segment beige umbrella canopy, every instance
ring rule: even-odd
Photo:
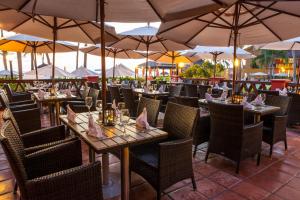
[[[230,6],[225,7],[209,13],[197,15],[196,16],[165,23],[162,24],[159,31],[159,35],[162,37],[186,44],[226,46],[234,45],[234,61],[236,58],[236,47],[242,45],[265,43],[283,40],[298,36],[300,29],[300,14],[299,16],[300,1],[278,1],[274,0],[264,1],[248,1],[240,0]],[[235,66],[233,69],[233,81],[235,81],[236,71]],[[235,87],[234,82],[232,87]]]
[[[107,70],[106,71],[106,76],[109,77],[114,77],[112,76],[119,77],[124,77],[128,76],[129,77],[133,77],[135,73],[133,72],[135,71],[133,71],[122,64],[118,64],[117,66],[116,64],[115,70],[112,68],[111,68]]]
[[[106,0],[105,3],[106,21],[117,22],[145,22],[164,21],[187,17],[197,14],[201,14],[204,12],[209,12],[231,4],[237,0],[162,0]],[[0,4],[23,12],[54,16],[73,19],[93,21],[100,21],[100,16],[101,12],[99,7],[102,0],[50,0],[1,0]]]
[[[89,76],[93,76],[98,75],[97,73],[90,70],[84,67],[79,67],[79,68],[72,72],[71,74],[75,77],[80,77],[80,78]]]
[[[111,57],[114,59],[113,64],[113,76],[111,77],[115,78],[115,60],[116,58],[123,59],[137,59],[144,58],[144,56],[140,53],[133,51],[134,50],[119,49],[111,47],[106,47],[105,50],[105,56],[107,57]],[[101,56],[101,50],[100,45],[95,45],[97,46],[93,46],[80,49],[85,53],[87,53],[98,56]]]
[[[123,49],[129,49],[141,51],[145,51],[146,59],[146,64],[147,62],[148,64],[148,59],[149,51],[159,51],[163,52],[174,51],[189,49],[191,48],[190,46],[178,43],[171,40],[167,40],[160,37],[156,35],[157,31],[156,27],[146,26],[147,27],[142,27],[134,29],[133,30],[121,33],[121,35],[127,35],[118,41],[110,45],[111,47]],[[146,65],[146,81],[147,79],[147,74],[148,68],[147,63]]]
[[[47,66],[38,67],[37,69],[39,78],[42,79],[51,79],[52,65],[45,65]],[[55,67],[55,78],[69,78],[74,77],[73,75],[57,67]],[[31,70],[31,71],[24,73],[24,79],[35,79],[35,70]]]

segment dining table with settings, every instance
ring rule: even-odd
[[[273,106],[267,105],[253,105],[252,108],[244,108],[244,111],[247,112],[252,113],[254,116],[254,123],[259,123],[261,120],[261,116],[272,114],[273,114],[280,110],[280,107]],[[200,107],[208,108],[208,101],[205,99],[199,99],[199,103]],[[225,101],[218,99],[220,98],[215,98],[211,101],[217,103],[230,104],[231,104],[231,101],[229,100],[223,100]]]
[[[136,94],[140,94],[146,96],[151,97],[155,99],[159,98],[157,97],[168,96],[169,94],[169,92],[164,91],[162,92],[158,90],[149,90],[145,91],[145,89],[141,88],[137,88],[133,89],[133,92]]]
[[[47,104],[49,108],[50,120],[50,122],[52,126],[56,124],[58,125],[60,121],[59,122],[60,108],[60,103],[66,101],[73,100],[77,98],[75,95],[72,95],[68,96],[67,94],[63,93],[57,92],[53,95],[50,95],[50,93],[46,91],[43,97],[40,97],[38,93],[36,91],[34,94],[33,92],[33,97],[36,101],[40,108],[42,107],[42,104]]]
[[[128,124],[124,127],[118,121],[114,125],[108,126],[103,125],[99,120],[99,112],[90,112],[97,125],[100,126],[103,132],[103,137],[98,137],[92,136],[88,134],[89,126],[89,117],[88,113],[77,113],[74,122],[69,121],[67,115],[60,115],[60,121],[64,124],[89,147],[89,158],[90,162],[95,162],[95,154],[106,154],[115,150],[121,151],[121,200],[129,200],[130,182],[129,184],[130,178],[129,177],[130,173],[129,168],[129,148],[132,146],[143,144],[167,138],[168,133],[164,131],[157,128],[151,127],[149,129],[145,129],[137,127],[135,120],[130,120]],[[103,179],[108,179],[109,165],[108,159],[103,159],[106,157],[102,157],[102,162]],[[107,180],[103,180],[104,184]]]

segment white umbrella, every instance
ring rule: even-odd
[[[37,69],[38,75],[40,79],[51,79],[52,75],[52,65],[45,65],[47,66],[39,67]],[[55,78],[69,78],[74,77],[73,75],[61,69],[61,68],[56,67],[54,68],[55,72]],[[31,70],[31,71],[24,73],[24,79],[35,79],[35,70]]]
[[[75,77],[81,77],[79,78],[90,76],[94,76],[98,75],[97,73],[90,70],[84,67],[79,67],[78,69],[74,70],[71,74]]]
[[[161,24],[159,32],[162,37],[187,44],[207,45],[226,46],[234,45],[234,61],[236,58],[236,47],[242,45],[257,44],[262,43],[279,41],[298,36],[300,31],[300,14],[299,16],[300,1],[279,1],[275,0],[263,1],[248,1],[240,0],[230,6],[206,14],[202,14],[187,18]],[[235,81],[236,75],[234,66],[233,71],[233,82]],[[232,87],[235,87],[234,82]]]
[[[116,64],[115,70],[112,68],[111,68],[107,70],[106,71],[106,76],[109,77],[114,77],[112,76],[119,77],[126,77],[124,76],[133,77],[135,75],[134,71],[133,71],[122,64],[118,64],[117,66]]]
[[[161,52],[175,51],[187,49],[190,49],[190,46],[185,45],[169,40],[164,39],[156,35],[157,31],[156,27],[146,26],[147,27],[142,27],[134,29],[133,30],[121,33],[120,35],[127,35],[118,41],[111,44],[110,46],[113,47],[123,49],[130,49],[134,50],[145,51],[146,53],[146,62],[147,64],[148,63],[148,59],[149,51],[163,51]],[[147,77],[148,65],[146,64],[146,79],[147,81]]]
[[[105,50],[105,56],[107,57],[111,57],[114,59],[113,64],[113,73],[115,70],[115,62],[116,58],[121,59],[140,59],[145,57],[143,54],[132,50],[120,49],[115,48],[111,47],[106,47]],[[98,56],[101,56],[101,50],[100,45],[95,45],[97,46],[93,46],[80,49],[82,52],[87,53]],[[114,74],[114,72],[112,77],[115,78]]]
[[[0,72],[0,76],[3,77],[11,76],[11,71],[7,70],[1,70]],[[17,76],[19,74],[17,72],[13,71],[13,76]]]

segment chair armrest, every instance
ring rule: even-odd
[[[254,137],[252,136],[262,134],[263,126],[263,122],[260,122],[260,123],[248,125],[244,126],[244,132],[243,136],[246,137]]]
[[[13,111],[13,115],[15,118],[18,124],[20,130],[22,134],[40,129],[41,129],[41,125],[40,112],[39,108],[35,108],[33,109],[29,109],[17,111]]]
[[[172,181],[178,181],[187,178],[191,177],[193,173],[192,162],[192,138],[185,138],[187,139],[182,139],[160,143],[159,144],[159,171],[161,179],[161,184],[163,188],[170,186],[168,182],[175,183]]]
[[[72,141],[78,140],[77,139],[77,137],[68,137],[68,138],[61,140],[59,140],[52,142],[39,145],[26,148],[25,149],[25,154],[27,154],[27,155],[41,150],[43,149],[50,148],[50,147],[65,143]]]
[[[60,126],[51,127],[49,128],[41,129],[23,134],[21,136],[23,143],[25,147],[30,147],[39,145],[65,139],[66,135],[65,127],[64,125],[60,125]]]
[[[22,101],[14,102],[10,103],[10,106],[13,106],[27,104],[34,104],[34,101],[32,100],[24,100],[26,101]]]
[[[244,129],[242,139],[242,146],[245,148],[241,148],[245,151],[244,153],[250,154],[257,149],[260,149],[261,147],[262,142],[263,126],[263,122],[260,122],[260,123],[244,126]]]
[[[31,199],[35,200],[46,199],[61,199],[80,200],[84,199],[89,200],[103,200],[102,194],[101,173],[101,166],[100,162],[96,162],[91,164],[77,167],[69,169],[30,180],[26,183],[26,187]]]
[[[24,94],[20,94],[14,93],[12,96],[12,102],[16,102],[21,101],[31,100],[31,94],[30,93]]]
[[[78,166],[82,164],[82,158],[81,145],[80,140],[75,140],[61,144],[29,154],[25,156],[25,166],[29,179],[30,179],[46,175],[52,173]]]
[[[34,104],[29,104],[15,105],[11,106],[10,104],[10,107],[11,111],[20,111],[30,109],[38,108],[37,104],[33,103]]]
[[[286,129],[288,117],[287,115],[282,115],[284,116],[273,116],[274,121],[273,126],[273,133],[274,135],[279,134],[286,132]]]

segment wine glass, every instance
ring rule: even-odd
[[[122,115],[121,110],[125,109],[125,103],[123,102],[119,102],[117,106],[116,114],[119,121],[120,121],[120,126],[121,124],[121,113]]]
[[[86,97],[85,99],[85,103],[88,109],[89,114],[90,116],[90,108],[91,108],[93,104],[93,100],[92,97]]]
[[[128,109],[122,109],[120,113],[121,113],[120,116],[120,126],[124,128],[123,135],[124,136],[126,136],[126,125],[129,123],[130,119],[130,113]]]
[[[103,120],[103,118],[102,113],[103,115],[102,110],[102,100],[97,100],[96,103],[96,109],[99,113],[98,112],[99,116],[99,121],[102,122]]]

